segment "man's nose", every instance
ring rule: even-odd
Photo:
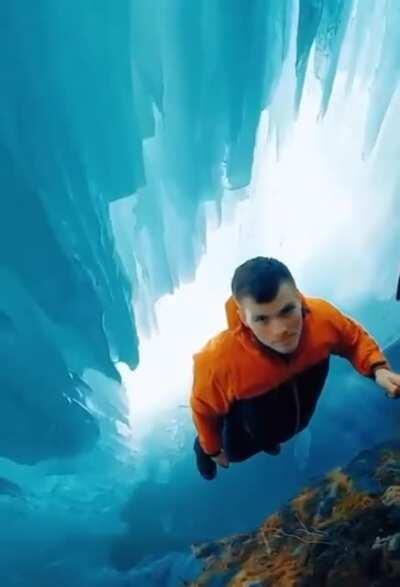
[[[280,338],[287,333],[287,330],[286,325],[283,320],[277,319],[270,322],[270,333],[273,339],[278,339]]]

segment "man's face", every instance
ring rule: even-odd
[[[294,352],[298,346],[303,326],[302,307],[301,298],[299,293],[295,286],[289,282],[282,282],[276,296],[271,302],[258,304],[252,297],[245,297],[239,303],[239,315],[242,321],[253,333],[258,340],[263,344],[280,353],[287,354]]]

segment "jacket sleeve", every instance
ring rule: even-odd
[[[227,400],[219,383],[215,372],[194,355],[194,364],[193,385],[191,397],[191,405],[193,421],[198,433],[200,444],[205,452],[210,455],[215,455],[222,449],[222,417],[228,410]]]
[[[389,364],[385,356],[375,340],[357,321],[344,314],[332,305],[330,304],[334,324],[337,334],[337,345],[334,352],[339,355],[349,360],[357,371],[361,374],[368,377],[374,377],[375,368],[379,366],[390,368]]]

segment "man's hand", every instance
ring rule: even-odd
[[[229,460],[223,450],[221,450],[221,451],[216,457],[212,457],[215,463],[219,466],[224,468],[228,468],[229,466]]]
[[[375,382],[385,390],[386,394],[389,398],[396,399],[400,397],[400,374],[394,372],[386,368],[380,368],[375,371]]]

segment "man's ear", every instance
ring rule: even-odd
[[[247,322],[246,319],[245,314],[242,308],[238,303],[237,305],[237,311],[239,318],[244,325],[247,326]]]

